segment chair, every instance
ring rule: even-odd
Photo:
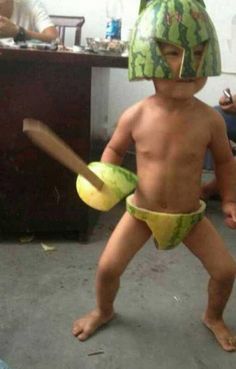
[[[83,25],[85,22],[85,17],[81,16],[68,16],[54,15],[50,15],[50,18],[58,30],[60,40],[64,46],[65,38],[65,34],[66,28],[75,28],[75,38],[74,45],[80,45],[81,39],[81,29]]]

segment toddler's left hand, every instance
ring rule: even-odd
[[[225,215],[225,223],[229,228],[236,229],[236,202],[228,202],[224,204],[223,205],[223,211]]]

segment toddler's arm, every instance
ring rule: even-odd
[[[133,119],[132,108],[123,113],[118,122],[115,130],[111,138],[105,148],[101,158],[101,162],[108,162],[113,164],[120,165],[127,150],[132,141],[132,129]]]
[[[223,119],[217,114],[215,114],[215,119],[212,125],[212,130],[210,148],[212,152],[214,158],[215,166],[215,170],[218,186],[222,199],[222,207],[225,214],[227,218],[231,218],[232,222],[226,222],[230,227],[236,228],[236,161],[233,156],[227,135],[225,124]]]

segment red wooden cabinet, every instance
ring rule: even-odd
[[[59,52],[45,51],[0,49],[0,234],[11,234],[17,232],[77,232],[81,235],[86,235],[88,224],[88,209],[79,198],[76,192],[75,184],[76,176],[37,148],[22,132],[23,119],[29,117],[40,120],[48,125],[64,140],[88,163],[90,155],[91,71],[93,66],[106,67],[127,67],[127,58]]]

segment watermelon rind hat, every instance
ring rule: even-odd
[[[174,78],[172,71],[160,49],[160,43],[168,43],[180,48],[183,50],[183,58],[179,74],[179,78],[189,78],[215,76],[220,75],[221,71],[221,62],[219,44],[214,26],[205,8],[203,0],[152,0],[154,1],[141,0],[140,5],[140,13],[133,30],[129,48],[129,79],[133,80],[159,78],[170,79]],[[202,44],[205,46],[201,60],[197,68],[194,58],[194,47]]]

